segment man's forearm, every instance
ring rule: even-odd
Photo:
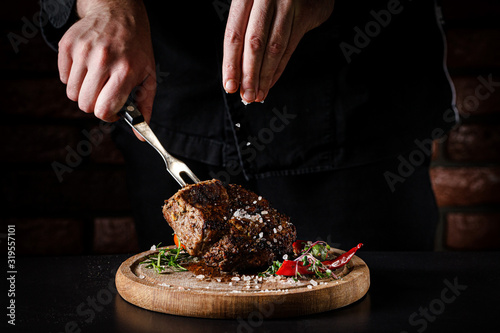
[[[117,9],[136,10],[143,8],[143,0],[77,0],[76,6],[76,10],[78,17],[82,18],[94,11],[100,11],[104,10],[113,11]]]

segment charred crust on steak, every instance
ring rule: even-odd
[[[189,254],[203,258],[207,265],[217,267],[223,271],[232,271],[267,266],[283,255],[292,251],[292,244],[295,240],[296,234],[295,226],[291,223],[288,216],[280,213],[270,205],[268,201],[255,193],[245,189],[239,185],[231,184],[225,186],[219,181],[214,179],[186,186],[165,202],[163,213],[165,218],[186,248]]]

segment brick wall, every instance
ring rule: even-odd
[[[19,254],[75,254],[136,252],[138,247],[125,185],[125,168],[123,160],[109,136],[109,128],[103,126],[92,116],[80,112],[75,104],[65,97],[65,87],[58,80],[56,54],[45,45],[37,28],[31,24],[38,9],[37,1],[24,2],[8,2],[9,9],[0,12],[2,36],[19,37],[16,52],[8,38],[1,38],[0,87],[2,94],[0,134],[3,143],[0,149],[1,162],[3,166],[1,234],[5,233],[5,224],[15,224],[17,231],[17,250]],[[500,249],[500,87],[483,82],[500,82],[500,22],[500,2],[486,0],[466,1],[442,0],[449,48],[448,63],[457,91],[457,103],[464,122],[451,132],[445,142],[436,143],[431,173],[441,214],[438,249]],[[68,166],[73,171],[60,172],[59,177],[52,167],[54,162]]]
[[[16,249],[18,254],[78,254],[136,252],[138,247],[126,189],[124,160],[111,139],[109,126],[104,126],[92,116],[79,111],[77,105],[65,97],[65,86],[58,80],[57,63],[57,54],[44,43],[39,30],[35,25],[39,1],[7,2],[11,8],[1,12],[2,32],[0,71],[0,90],[2,94],[0,134],[1,145],[0,152],[3,168],[1,234],[6,233],[6,224],[16,224]],[[58,163],[59,173],[55,172],[53,163]]]
[[[460,114],[461,124],[450,132],[446,140],[435,144],[436,149],[431,170],[433,184],[441,214],[441,221],[439,230],[438,249],[500,249],[500,42],[500,2],[484,0],[476,1],[461,1],[443,0],[442,5],[448,48],[448,67],[456,89],[457,97],[456,103]]]

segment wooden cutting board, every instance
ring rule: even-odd
[[[260,278],[256,275],[231,275],[220,277],[211,277],[200,274],[196,275],[189,271],[160,274],[141,263],[150,255],[157,253],[157,249],[134,255],[121,264],[116,275],[116,286],[121,297],[130,303],[145,309],[164,313],[184,316],[208,318],[246,318],[253,315],[268,318],[282,318],[323,312],[346,306],[362,298],[368,291],[370,284],[369,269],[363,260],[355,255],[338,275],[339,279],[302,279],[297,282],[290,278],[282,277]],[[345,251],[333,249],[337,255]]]

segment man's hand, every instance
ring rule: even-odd
[[[117,114],[134,87],[139,86],[135,99],[138,107],[148,123],[151,117],[153,101],[156,91],[155,63],[152,46],[147,14],[142,1],[134,0],[77,0],[77,12],[81,19],[74,24],[64,35],[59,44],[58,64],[61,81],[67,85],[67,95],[72,101],[77,101],[81,110],[88,113],[93,113],[99,118],[105,121],[114,121],[119,118]]]
[[[247,103],[263,101],[268,94],[269,90],[276,82],[284,70],[292,54],[305,33],[326,21],[333,11],[334,0],[233,0],[231,5],[225,33],[223,65],[222,71],[224,89],[229,93],[235,93],[240,87],[240,94],[243,101]]]

